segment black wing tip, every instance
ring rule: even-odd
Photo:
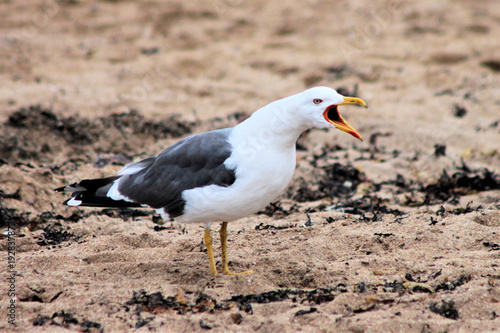
[[[63,192],[68,191],[71,187],[75,187],[80,183],[75,182],[75,183],[68,185],[67,185],[54,189],[54,191],[59,192]]]
[[[53,189],[57,192],[71,192],[71,197],[63,202],[62,204],[67,206],[76,207],[80,206],[85,207],[103,207],[114,208],[137,207],[143,207],[140,203],[121,200],[114,200],[106,196],[100,195],[96,195],[96,193],[100,188],[109,184],[122,176],[119,175],[105,178],[91,179],[85,179],[79,182]],[[77,205],[75,201],[80,201]],[[73,199],[74,201],[69,204]]]
[[[53,190],[56,192],[64,192],[66,187],[67,186],[62,186],[64,187],[60,187]]]

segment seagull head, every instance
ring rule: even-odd
[[[348,123],[339,113],[338,106],[354,104],[367,107],[366,103],[361,99],[354,97],[347,97],[340,94],[334,89],[327,87],[315,87],[293,96],[297,99],[293,102],[296,107],[292,112],[297,119],[310,127],[327,128],[336,128],[350,134],[358,139],[362,140],[361,134]]]

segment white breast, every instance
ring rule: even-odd
[[[229,141],[233,147],[233,153],[224,164],[228,167],[236,170],[236,180],[230,187],[222,187],[215,185],[184,191],[182,196],[186,202],[185,214],[176,219],[180,222],[202,222],[233,221],[261,210],[280,195],[287,187],[293,175],[296,163],[295,145],[284,149],[277,149],[272,145],[251,146],[230,136]]]

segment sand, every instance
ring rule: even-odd
[[[225,332],[492,332],[500,330],[500,26],[500,7],[496,1],[317,1],[277,2],[227,0],[207,1],[44,1],[0,2],[0,204],[3,258],[0,332],[133,331],[181,332],[198,331]],[[229,224],[229,258],[232,271],[254,270],[253,275],[210,277],[202,226],[165,223],[148,210],[103,210],[62,206],[65,197],[52,189],[86,178],[111,175],[127,163],[158,152],[186,135],[237,124],[258,108],[274,100],[320,84],[366,100],[370,108],[343,107],[339,111],[366,138],[362,143],[339,131],[312,130],[300,137],[297,170],[289,189],[265,211]],[[212,226],[218,250],[218,222]]]

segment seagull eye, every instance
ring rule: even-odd
[[[315,104],[319,104],[323,102],[321,99],[314,99],[313,102]]]

